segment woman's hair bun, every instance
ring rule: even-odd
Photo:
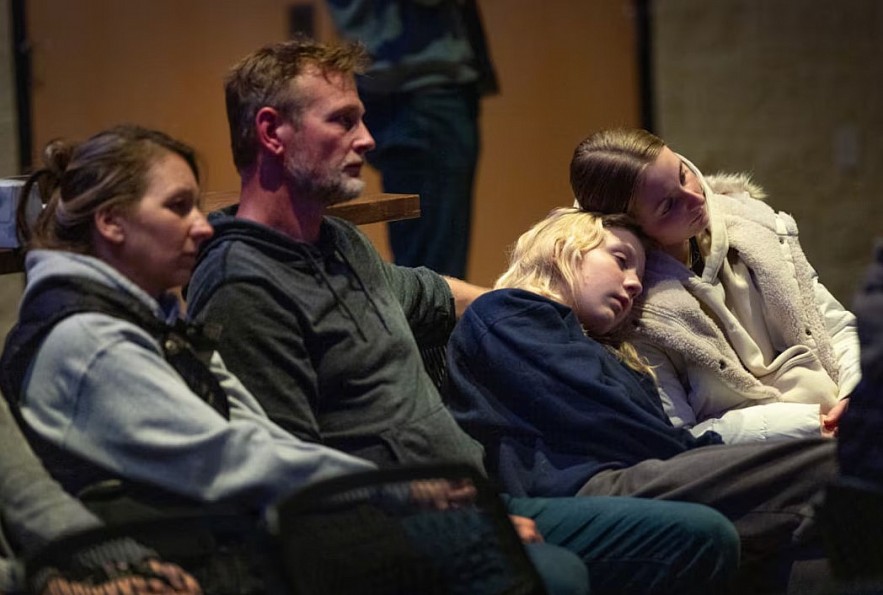
[[[43,152],[43,160],[46,168],[55,178],[60,178],[66,170],[71,160],[75,148],[74,144],[63,139],[54,139],[47,144]]]

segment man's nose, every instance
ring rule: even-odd
[[[355,148],[360,154],[374,149],[376,145],[375,141],[373,137],[364,122],[361,120],[360,125],[359,133],[355,142]]]

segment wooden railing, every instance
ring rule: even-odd
[[[357,225],[420,217],[420,205],[419,196],[415,194],[396,194],[380,193],[362,196],[353,200],[337,204],[328,209],[328,214],[345,219]],[[203,209],[208,212],[231,206],[238,201],[238,192],[209,192],[203,196]],[[23,258],[20,250],[0,250],[0,274],[19,272],[23,271]]]

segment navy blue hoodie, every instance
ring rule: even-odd
[[[628,368],[604,346],[585,336],[572,308],[533,293],[513,288],[486,293],[475,301],[457,325],[448,345],[448,369],[451,386],[449,405],[458,423],[485,446],[487,468],[503,483],[503,489],[514,496],[575,496],[585,482],[601,470],[627,467],[651,458],[666,459],[700,445],[722,443],[719,436],[711,431],[696,439],[688,431],[674,428],[664,412],[652,379]]]

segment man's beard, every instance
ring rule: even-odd
[[[308,196],[328,206],[351,200],[358,197],[363,191],[365,183],[362,179],[349,177],[342,172],[316,172],[304,167],[294,159],[288,158],[286,162],[286,171],[289,181],[301,196]]]

